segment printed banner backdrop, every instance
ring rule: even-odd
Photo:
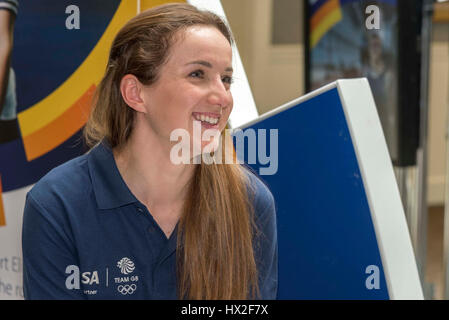
[[[397,0],[381,0],[377,1],[363,0],[309,0],[310,76],[308,80],[311,91],[338,79],[362,77],[368,78],[372,89],[392,160],[396,162],[399,156],[398,152],[398,128],[397,65],[397,29]],[[364,27],[367,16],[365,12],[366,6],[375,4],[380,10],[380,23],[382,27],[378,30],[369,30]],[[373,61],[380,61],[376,66]]]
[[[36,181],[53,168],[84,152],[80,137],[80,131],[85,123],[90,109],[90,99],[104,72],[112,39],[123,24],[137,13],[137,5],[136,1],[64,0],[41,0],[37,1],[21,1],[14,29],[14,43],[11,66],[14,71],[17,101],[16,110],[17,118],[6,121],[0,120],[0,236],[0,299],[23,299],[22,285],[21,232],[23,210],[26,193]],[[66,13],[66,8],[75,4],[79,9],[79,29],[67,29],[65,20],[73,24],[76,18],[72,9]]]
[[[246,137],[244,150],[252,149],[248,144],[254,146],[257,159],[252,159],[236,145],[238,159],[248,164],[268,186],[273,194],[276,201],[279,260],[279,276],[278,299],[366,299],[370,300],[399,299],[422,299],[422,292],[408,229],[387,148],[367,79],[338,81],[280,107],[241,127],[244,137],[259,136],[268,138],[255,142]],[[234,131],[234,144],[239,141]]]

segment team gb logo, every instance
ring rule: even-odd
[[[134,262],[128,258],[126,257],[124,257],[117,263],[117,267],[121,270],[121,273],[126,275],[131,273],[134,271],[135,267]]]

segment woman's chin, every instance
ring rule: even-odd
[[[219,145],[219,139],[215,139],[211,142],[207,141],[202,141],[201,146],[202,147],[198,146],[201,144],[196,144],[197,147],[193,149],[192,155],[192,159],[201,156],[208,155],[213,152],[217,152]]]

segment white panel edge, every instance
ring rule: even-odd
[[[234,129],[242,129],[253,125],[275,115],[279,113],[306,101],[316,96],[332,89],[337,86],[337,82],[333,82],[326,85],[307,94],[299,97],[276,108],[267,112],[260,116],[256,119],[250,121]]]
[[[362,176],[366,194],[370,209],[381,256],[390,299],[397,300],[424,299],[415,257],[398,187],[395,178],[386,143],[375,104],[368,81],[365,79],[338,80],[337,85]]]

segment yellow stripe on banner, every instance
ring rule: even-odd
[[[27,161],[31,161],[41,156],[57,147],[72,136],[84,126],[90,113],[91,101],[95,91],[95,85],[92,85],[79,99],[78,101],[59,117],[51,123],[29,135],[23,137],[23,143],[27,160]]]
[[[339,8],[332,12],[321,21],[312,32],[311,34],[310,43],[311,48],[314,48],[319,41],[330,28],[331,28],[342,19],[342,13],[340,8]]]
[[[2,198],[2,189],[1,176],[0,179],[0,227],[5,226],[6,226],[6,221],[4,208]]]
[[[98,85],[104,73],[111,44],[115,36],[121,27],[131,18],[136,14],[137,7],[136,1],[122,0],[111,21],[96,45],[84,61],[70,77],[48,96],[28,109],[18,114],[18,119],[22,137],[26,137],[49,125],[63,114],[83,96],[89,89],[93,85]]]
[[[167,0],[141,0],[141,12],[147,9],[160,5],[168,3],[179,2],[185,3],[187,1],[171,0],[173,1]]]

